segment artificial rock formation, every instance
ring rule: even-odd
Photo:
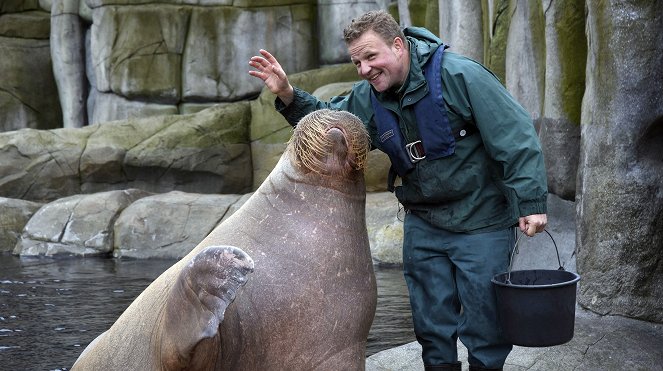
[[[120,212],[135,200],[148,195],[145,191],[133,189],[118,191],[110,191],[95,195],[77,195],[63,198],[43,206],[33,216],[23,230],[21,237],[18,241],[14,250],[15,254],[25,256],[48,256],[69,255],[88,256],[109,255],[113,249],[113,225]]]
[[[159,116],[77,128],[67,128],[44,131],[26,129],[16,132],[0,133],[0,195],[11,198],[48,201],[67,196],[116,189],[137,188],[152,192],[166,192],[172,190],[208,193],[246,193],[251,191],[252,168],[248,131],[250,113],[248,101],[215,107],[191,115]]]
[[[44,129],[62,127],[61,111],[51,63],[49,38],[50,32],[50,15],[35,4],[2,1],[0,8],[0,95],[0,132],[25,128]]]
[[[35,202],[23,200],[0,197],[0,253],[11,252],[19,238],[24,227],[37,210],[43,205]]]
[[[83,127],[88,123],[88,119],[86,102],[88,90],[88,85],[85,67],[85,35],[83,22],[79,14],[80,0],[53,0],[51,11],[51,30],[50,34],[51,54],[54,71],[54,75],[58,88],[60,103],[63,113],[63,127]]]
[[[562,1],[550,1],[545,13],[546,53],[546,63],[543,112],[540,122],[540,137],[545,159],[549,191],[567,200],[575,200],[576,180],[580,150],[580,114],[585,85],[585,68],[587,56],[587,40],[585,36],[585,10],[584,1],[574,0],[564,0]]]
[[[114,225],[114,243],[113,256],[120,258],[140,258],[179,259],[186,255],[224,219],[230,215],[238,208],[237,204],[246,201],[239,195],[231,195],[201,194],[174,191],[145,197],[131,204],[119,216]]]
[[[511,17],[506,46],[506,70],[505,85],[511,93],[531,115],[535,121],[541,117],[544,96],[543,91],[545,84],[545,59],[546,51],[545,47],[544,16],[541,2],[526,0],[511,0]]]
[[[444,6],[440,11],[440,32],[443,42],[451,46],[450,51],[464,55],[477,61],[483,61],[484,49],[482,0],[453,0],[440,2]]]
[[[577,209],[578,231],[578,270],[582,277],[578,300],[583,306],[602,314],[616,314],[663,323],[663,189],[663,67],[663,0],[642,0],[627,2],[615,1],[589,1],[587,20],[588,46],[587,87],[583,101],[581,122],[582,126]]]

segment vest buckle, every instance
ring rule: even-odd
[[[406,151],[407,152],[411,162],[415,163],[426,158],[425,150],[420,139],[416,141],[412,142],[405,145]]]

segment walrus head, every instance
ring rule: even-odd
[[[347,176],[351,173],[363,170],[366,163],[367,156],[370,149],[370,138],[362,122],[357,116],[345,111],[338,111],[327,109],[322,109],[310,113],[301,119],[295,129],[288,145],[293,160],[304,172],[312,172],[325,177],[330,176]]]

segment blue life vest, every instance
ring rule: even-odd
[[[436,50],[433,55],[423,67],[423,72],[430,91],[420,100],[414,104],[416,123],[420,142],[406,143],[401,132],[396,115],[379,103],[373,90],[371,90],[371,98],[381,149],[389,156],[392,166],[392,170],[402,177],[414,168],[417,161],[423,158],[416,155],[424,155],[427,160],[434,160],[454,154],[456,141],[449,122],[443,100],[441,73],[441,63],[444,51],[448,47],[442,44]],[[461,136],[465,136],[468,132],[464,130],[460,130]],[[420,150],[411,147],[416,143]]]

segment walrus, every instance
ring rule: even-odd
[[[367,337],[375,312],[377,292],[365,221],[365,187],[363,171],[370,146],[370,139],[361,121],[351,113],[324,109],[309,114],[301,119],[276,167],[247,201],[230,217],[220,224],[186,256],[167,270],[145,289],[108,330],[88,345],[73,366],[72,370],[117,369],[164,370],[197,369],[206,370],[364,370]]]

